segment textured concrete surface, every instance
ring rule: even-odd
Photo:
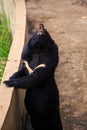
[[[65,130],[87,130],[87,0],[45,0],[47,1],[41,0],[26,0],[27,17],[28,21],[29,29],[29,35],[32,35],[33,32],[37,26],[40,22],[44,23],[45,26],[59,47],[60,60],[59,65],[56,70],[55,75],[56,80],[60,93],[60,104],[61,116],[64,129]]]

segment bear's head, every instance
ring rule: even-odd
[[[41,23],[40,25],[39,23],[39,27],[34,34],[31,39],[32,46],[42,46],[43,47],[47,45],[47,43],[48,45],[51,40],[52,42],[52,39],[48,32],[47,31],[44,27],[45,26]]]

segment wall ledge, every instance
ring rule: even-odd
[[[26,14],[25,1],[23,0],[15,0],[16,8],[16,22],[15,31],[14,35],[13,40],[9,54],[7,63],[5,69],[4,73],[0,87],[0,130],[18,130],[16,129],[17,127],[14,128],[13,129],[11,123],[6,129],[4,126],[6,119],[8,115],[9,110],[11,106],[12,98],[14,94],[13,94],[15,90],[13,88],[9,88],[4,85],[3,82],[4,80],[8,80],[11,75],[16,71],[17,71],[20,65],[21,59],[21,55],[24,45],[25,39],[26,23]],[[13,118],[9,119],[12,120],[12,119]],[[12,112],[11,114],[13,114]]]

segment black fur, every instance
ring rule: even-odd
[[[58,47],[50,36],[46,29],[44,29],[43,34],[39,35],[37,35],[38,31],[35,32],[32,38],[31,38],[26,46],[23,51],[22,55],[22,59],[27,61],[33,71],[33,73],[29,74],[28,71],[25,66],[23,67],[7,81],[4,81],[5,84],[9,87],[13,86],[16,88],[21,88],[26,89],[25,104],[27,112],[30,114],[32,124],[34,128],[34,130],[63,130],[60,117],[59,110],[59,94],[58,89],[55,82],[54,75],[55,69],[58,64],[59,58],[58,51]],[[41,64],[45,64],[47,66],[43,67],[36,67]]]

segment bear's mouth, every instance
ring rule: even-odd
[[[39,29],[37,31],[37,35],[43,35],[44,33],[44,26],[41,22],[39,25]]]

